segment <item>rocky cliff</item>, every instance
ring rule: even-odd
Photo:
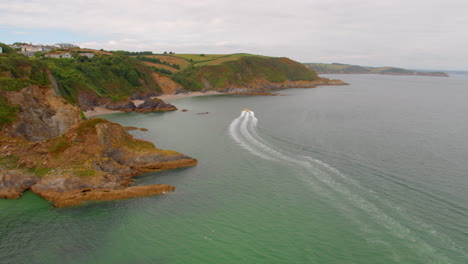
[[[62,135],[68,128],[82,120],[80,113],[80,109],[69,104],[63,98],[54,95],[52,89],[45,87],[40,87],[36,85],[30,85],[18,91],[5,91],[4,96],[8,99],[9,103],[18,107],[17,121],[9,125],[4,126],[3,132],[10,137],[19,137],[36,142],[42,141]]]
[[[165,185],[134,186],[128,187],[132,182],[132,177],[146,173],[197,165],[197,160],[173,151],[157,149],[151,142],[135,139],[120,125],[101,119],[92,119],[75,124],[63,135],[44,142],[31,142],[21,138],[12,138],[5,136],[0,137],[0,162],[2,166],[0,177],[0,197],[9,198],[18,198],[24,190],[29,189],[53,203],[58,207],[77,205],[84,201],[101,200],[135,197],[158,194],[174,189],[174,187]]]

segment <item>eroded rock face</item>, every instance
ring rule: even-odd
[[[25,190],[29,188],[35,193],[52,202],[58,207],[80,204],[82,201],[105,200],[160,194],[174,189],[174,187],[166,185],[135,186],[129,187],[133,177],[144,173],[197,165],[197,160],[174,151],[158,149],[150,142],[133,138],[121,125],[101,119],[92,119],[75,124],[64,135],[45,142],[35,143],[20,139],[11,139],[7,137],[0,137],[0,157],[10,156],[19,159],[9,166],[22,169],[17,171],[8,171],[0,177],[0,197],[9,198],[16,198]],[[46,172],[38,178],[31,174],[27,177],[22,174],[26,169],[33,170],[39,167]],[[12,186],[13,178],[17,184]]]
[[[18,120],[12,124],[4,128],[4,132],[11,137],[20,137],[31,141],[38,142],[50,139],[58,136],[62,134],[69,128],[81,120],[80,111],[79,109],[69,104],[60,97],[54,95],[51,88],[44,88],[33,85],[22,89],[18,92],[6,92],[5,95],[10,103],[19,106]]]
[[[6,170],[0,167],[0,198],[15,199],[20,197],[24,191],[28,189],[39,181],[39,178],[30,173],[26,173],[22,170],[12,169],[14,170]]]

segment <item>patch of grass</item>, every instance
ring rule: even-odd
[[[83,177],[89,177],[94,176],[96,175],[96,171],[92,169],[82,169],[76,168],[73,170],[73,174],[76,176]]]
[[[65,138],[61,137],[56,143],[56,144],[49,148],[49,152],[53,154],[56,154],[64,152],[70,146],[68,142]]]
[[[0,93],[0,129],[6,122],[6,124],[10,124],[18,119],[17,114],[19,110],[19,106],[11,105],[5,97]]]
[[[123,143],[124,146],[129,148],[133,150],[139,150],[137,151],[146,150],[150,150],[155,148],[154,144],[150,142],[142,140],[132,138],[125,141]]]
[[[88,119],[83,112],[83,111],[80,110],[80,115],[83,120],[88,120]]]
[[[91,128],[95,128],[96,125],[100,123],[103,123],[108,122],[107,120],[99,118],[94,118],[96,119],[91,119],[83,121],[80,123],[77,129],[77,133],[80,134],[81,134],[85,131]]]
[[[18,156],[14,155],[9,155],[5,156],[0,156],[0,167],[2,167],[6,169],[10,169],[17,168],[18,166],[18,160],[19,160]]]
[[[25,87],[29,86],[32,82],[31,81],[27,79],[11,78],[0,78],[0,88],[1,90],[10,91],[18,91]]]
[[[185,59],[186,60],[192,62],[196,62],[203,61],[212,60],[217,58],[226,56],[226,54],[172,54],[171,56]]]
[[[28,169],[27,171],[31,173],[33,173],[38,177],[42,177],[46,175],[51,169],[46,167],[42,167],[38,166],[40,167],[36,167],[32,169]]]

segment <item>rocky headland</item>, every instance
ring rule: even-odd
[[[0,174],[0,197],[7,198],[18,198],[25,190],[30,189],[35,193],[54,203],[58,207],[77,205],[83,201],[115,199],[160,194],[174,189],[174,187],[165,185],[129,186],[132,182],[132,177],[146,173],[197,165],[197,160],[174,151],[157,149],[152,143],[134,138],[121,125],[101,119],[92,119],[77,123],[68,129],[62,136],[41,142],[32,142],[22,138],[13,138],[6,136],[0,137],[0,153],[2,166]]]

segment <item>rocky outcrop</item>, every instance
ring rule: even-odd
[[[112,101],[108,103],[105,107],[110,110],[116,110],[128,112],[134,111],[136,108],[135,104],[132,102],[128,100],[124,100],[120,101]]]
[[[64,192],[53,192],[55,191],[42,192],[43,197],[54,202],[54,207],[62,207],[75,206],[87,201],[92,201],[113,200],[158,195],[163,194],[175,190],[175,187],[163,184],[154,184],[150,185],[129,187],[121,189],[95,189],[87,188]]]
[[[3,168],[0,168],[0,198],[15,199],[20,197],[24,191],[28,189],[39,181],[39,178],[31,173],[26,173],[25,171],[17,169],[7,170]]]
[[[18,157],[14,164],[9,166],[16,169],[4,170],[0,185],[0,196],[7,198],[17,198],[22,191],[29,188],[35,193],[52,202],[55,206],[60,207],[79,204],[84,201],[126,198],[159,194],[175,189],[171,186],[163,185],[135,186],[129,187],[132,182],[132,177],[146,173],[197,165],[197,160],[174,151],[157,149],[152,143],[134,138],[128,133],[126,129],[118,124],[101,119],[93,119],[74,124],[63,136],[52,139],[46,142],[32,143],[22,139],[14,139],[3,136],[0,141],[0,156],[7,156]],[[24,173],[26,171],[41,172],[40,178]],[[12,179],[16,179],[17,183],[12,185]]]
[[[3,128],[3,132],[12,137],[20,137],[31,141],[38,142],[50,139],[58,136],[62,134],[73,125],[77,123],[82,119],[78,108],[67,103],[64,99],[53,94],[53,90],[47,87],[41,87],[32,85],[17,91],[4,92],[10,104],[19,106],[18,120],[12,124]]]
[[[162,100],[157,98],[154,98],[152,99],[145,100],[145,102],[139,105],[135,110],[137,112],[146,112],[165,111],[173,111],[178,109],[173,105],[168,103],[166,103]]]

